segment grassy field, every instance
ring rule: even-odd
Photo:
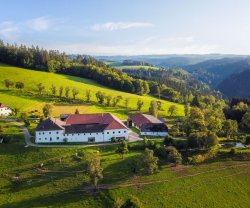
[[[132,150],[126,155],[124,161],[115,151],[117,147],[115,145],[103,147],[51,148],[36,148],[32,147],[24,148],[24,143],[22,139],[20,141],[8,144],[0,144],[0,208],[53,207],[113,207],[114,201],[119,199],[124,201],[132,195],[136,196],[145,208],[160,207],[212,207],[216,208],[235,207],[239,207],[246,208],[250,203],[250,162],[244,162],[231,161],[223,162],[217,162],[195,166],[187,166],[171,167],[163,163],[160,168],[160,172],[150,176],[145,176],[141,170],[135,176],[131,171],[131,163],[142,154],[142,150]],[[102,160],[102,166],[104,169],[104,178],[100,182],[100,186],[110,187],[110,189],[101,191],[96,194],[83,192],[84,188],[89,187],[89,178],[86,172],[86,160],[90,154],[99,150]],[[12,132],[20,136],[20,131],[19,127],[12,125]],[[16,183],[12,182],[13,177],[18,173],[22,182]],[[0,125],[4,126],[7,124],[0,121]],[[39,168],[40,164],[44,164],[42,168]],[[73,156],[78,152],[78,157]]]
[[[40,110],[45,103],[54,101],[45,97],[36,96],[35,91],[37,89],[36,84],[42,82],[46,87],[44,94],[51,94],[49,89],[53,83],[59,89],[60,86],[76,87],[80,92],[78,96],[79,99],[85,99],[85,93],[87,89],[90,89],[92,93],[92,101],[96,101],[95,93],[98,91],[104,92],[108,95],[116,96],[121,95],[123,99],[116,108],[109,108],[95,104],[91,105],[79,105],[63,106],[55,105],[53,111],[53,116],[57,116],[62,113],[73,113],[77,107],[80,113],[106,112],[111,112],[113,113],[122,119],[125,119],[129,113],[133,113],[136,109],[136,104],[138,99],[142,99],[145,103],[142,109],[143,112],[147,112],[152,99],[157,99],[150,96],[142,96],[113,90],[103,86],[91,80],[77,77],[57,74],[24,69],[1,64],[0,67],[0,102],[4,103],[13,108],[18,108],[22,111]],[[183,105],[177,104],[162,100],[162,104],[163,110],[159,113],[165,116],[169,115],[167,111],[170,105],[175,104],[178,108],[177,116],[181,116],[184,114]],[[22,81],[25,85],[25,89],[22,91],[12,88],[9,90],[5,88],[3,80],[9,79],[15,82]],[[124,107],[124,102],[125,98],[130,98],[128,111]],[[28,91],[34,94],[28,93],[30,94],[24,93]]]

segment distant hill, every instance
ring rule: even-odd
[[[249,60],[248,58],[242,58],[236,57],[234,58],[226,58],[215,60],[213,59],[202,62],[192,65],[190,65],[182,66],[182,68],[190,72],[193,76],[199,80],[204,82],[214,87],[215,87],[221,83],[219,82],[221,82],[232,74],[241,72],[249,68],[250,67]]]
[[[250,98],[250,67],[249,69],[239,73],[235,74],[233,74],[224,80],[219,84],[218,89],[228,97],[230,98],[233,97],[239,97]]]

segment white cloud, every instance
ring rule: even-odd
[[[17,39],[19,35],[20,30],[19,29],[17,25],[16,25],[12,22],[3,22],[1,23],[0,24],[0,40],[2,36],[4,39],[5,37],[5,39],[13,41]]]
[[[139,28],[152,27],[153,25],[153,24],[145,22],[108,22],[106,23],[100,24],[96,24],[92,26],[92,30],[99,31],[103,30],[106,31],[122,30],[134,28]]]
[[[28,27],[36,31],[40,32],[48,30],[51,25],[51,22],[49,18],[47,17],[37,17],[39,18],[32,19],[27,22]]]

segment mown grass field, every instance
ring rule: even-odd
[[[29,70],[11,66],[0,64],[0,102],[4,103],[13,108],[18,108],[23,111],[41,110],[44,104],[48,102],[54,102],[47,97],[41,97],[36,94],[37,86],[38,83],[42,82],[46,88],[43,94],[51,94],[50,89],[51,85],[54,84],[58,90],[60,86],[68,86],[72,89],[74,87],[78,89],[80,93],[76,98],[84,100],[85,96],[86,90],[90,88],[92,95],[91,100],[96,102],[96,98],[95,93],[99,91],[106,93],[106,95],[110,95],[115,96],[120,95],[124,98],[115,108],[93,104],[89,105],[72,105],[68,107],[55,105],[53,111],[53,116],[58,116],[62,113],[73,113],[77,107],[80,113],[92,113],[109,112],[113,113],[122,119],[126,119],[128,114],[133,113],[136,109],[136,104],[139,98],[145,102],[141,112],[148,112],[149,105],[152,100],[158,100],[150,96],[141,96],[110,89],[99,84],[91,80],[77,77],[58,74]],[[184,113],[184,109],[183,105],[161,100],[163,110],[159,113],[164,116],[168,115],[167,111],[170,105],[175,104],[178,108],[177,116],[182,116]],[[14,82],[20,81],[25,83],[25,87],[22,91],[12,88],[9,90],[5,88],[3,80],[8,79]],[[129,110],[125,109],[124,101],[126,98],[130,98],[129,105]],[[35,92],[31,95],[24,92]],[[69,94],[72,98],[72,93]]]
[[[144,175],[140,170],[135,177],[131,170],[131,162],[142,155],[143,150],[132,150],[126,155],[124,161],[115,151],[117,147],[115,145],[103,147],[38,148],[32,147],[25,148],[23,139],[20,136],[20,128],[11,124],[12,131],[20,138],[19,142],[15,142],[8,144],[0,144],[0,208],[53,207],[113,207],[114,202],[120,198],[123,202],[132,195],[136,196],[145,208],[159,207],[209,207],[213,208],[238,207],[247,208],[250,203],[250,162],[244,162],[231,161],[223,162],[217,162],[195,166],[181,166],[176,168],[162,163],[159,173],[149,176]],[[100,186],[106,185],[107,188],[111,185],[115,186],[109,190],[103,190],[96,194],[83,192],[86,187],[90,187],[89,182],[89,178],[86,172],[86,160],[89,154],[99,150],[102,159],[101,164],[104,169],[104,178],[100,182]],[[21,179],[21,183],[12,183],[13,177],[18,173]],[[0,125],[6,126],[6,122],[0,122]],[[44,164],[42,168],[39,168],[40,164]],[[78,157],[73,156],[78,152]]]

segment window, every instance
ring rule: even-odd
[[[48,133],[51,134],[51,132]]]
[[[88,142],[95,142],[95,137],[89,137],[88,140]]]
[[[90,134],[91,136],[91,133]]]
[[[126,133],[126,131],[123,132]]]
[[[40,132],[39,135],[41,134]]]
[[[78,132],[78,137],[80,135]]]
[[[113,133],[114,134],[115,134],[114,130]]]
[[[95,134],[98,135],[98,133]]]
[[[59,137],[57,137],[57,140],[59,140]]]
[[[50,136],[50,141],[52,141],[52,138]]]
[[[122,133],[120,131],[117,133]]]
[[[59,132],[56,132],[57,135]]]
[[[106,133],[109,134],[109,132]]]
[[[41,140],[41,138],[38,139]]]
[[[44,131],[43,134],[44,136]]]
[[[47,140],[47,138],[44,139]]]

